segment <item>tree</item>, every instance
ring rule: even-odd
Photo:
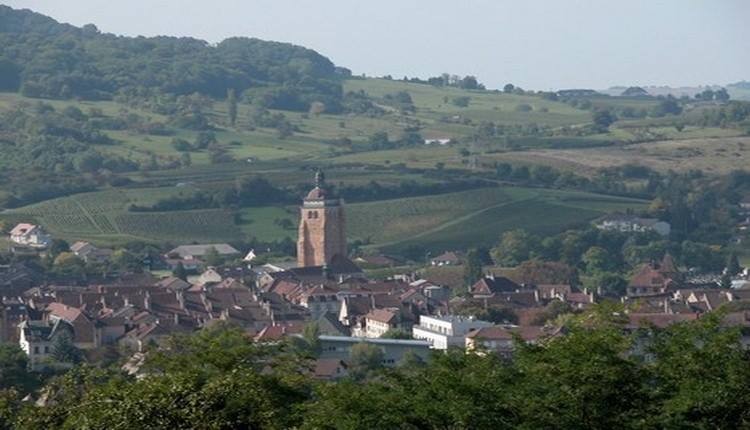
[[[227,105],[229,121],[231,126],[235,126],[237,118],[237,113],[238,109],[237,102],[236,92],[233,88],[227,89]]]
[[[383,131],[378,131],[369,137],[368,142],[371,149],[376,150],[385,149],[389,149],[393,146],[389,140],[387,132]]]
[[[604,296],[615,298],[619,298],[625,295],[628,282],[627,280],[617,273],[607,272],[597,272],[584,280],[584,285],[589,291],[598,292]]]
[[[349,369],[350,375],[356,379],[363,379],[370,373],[383,367],[384,353],[379,347],[368,343],[361,342],[356,344],[351,347],[350,358],[350,367]]]
[[[503,92],[507,93],[511,93],[514,91],[515,87],[513,84],[509,83],[503,87]]]
[[[413,339],[411,335],[403,330],[399,329],[390,329],[381,335],[380,337],[386,339],[400,339],[404,340]]]
[[[53,239],[51,244],[48,250],[51,256],[56,256],[63,252],[69,252],[70,248],[68,242],[62,239]]]
[[[81,351],[75,346],[70,335],[66,333],[60,333],[55,339],[52,346],[51,355],[56,361],[62,363],[77,364],[81,362],[83,358]]]
[[[131,272],[137,272],[142,270],[142,263],[141,259],[131,252],[125,249],[118,249],[113,252],[111,260],[113,265],[118,269],[122,271]]]
[[[202,131],[197,134],[195,138],[194,147],[198,149],[206,149],[211,145],[217,143],[216,137],[214,133],[210,131]]]
[[[16,344],[4,343],[0,343],[0,392],[10,389],[14,389],[20,392],[25,393],[33,387],[36,382],[33,377],[28,371],[28,358],[22,349]]]
[[[182,262],[178,262],[174,269],[172,273],[174,277],[175,277],[184,281],[187,281],[187,272]]]
[[[54,273],[60,276],[69,277],[79,277],[83,275],[84,269],[84,263],[81,259],[71,252],[62,252],[54,258],[53,267]]]
[[[522,229],[516,229],[504,233],[501,238],[500,243],[490,251],[494,261],[498,264],[508,266],[515,266],[522,262],[530,259],[539,246],[539,239]]]
[[[464,268],[464,282],[468,285],[472,285],[480,279],[483,275],[483,265],[481,257],[479,251],[475,248],[468,251]]]
[[[728,257],[727,262],[726,268],[726,272],[731,276],[736,275],[742,271],[742,268],[739,262],[736,252],[732,251]]]
[[[222,265],[224,261],[222,256],[221,256],[216,248],[212,246],[206,252],[204,256],[204,261],[208,266],[217,267]]]
[[[606,249],[597,246],[593,246],[588,249],[581,259],[586,266],[586,271],[590,274],[594,274],[598,272],[606,272],[614,270],[616,266],[616,263],[612,256],[608,253]]]
[[[730,96],[726,89],[722,88],[716,91],[715,90],[714,96],[716,100],[721,102],[725,102],[729,101],[730,97]]]
[[[593,116],[593,121],[596,127],[601,131],[606,131],[612,123],[614,123],[616,119],[614,115],[607,109],[599,109],[594,111]]]

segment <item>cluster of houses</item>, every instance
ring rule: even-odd
[[[97,351],[113,346],[142,358],[150,348],[161,346],[174,333],[188,333],[223,322],[240,327],[256,342],[278,342],[291,336],[301,336],[306,326],[315,324],[319,334],[320,354],[313,372],[317,378],[335,379],[347,375],[352,349],[364,343],[381,350],[383,365],[392,366],[408,357],[427,360],[434,351],[461,348],[481,354],[493,353],[510,358],[518,341],[534,343],[565,334],[550,321],[550,309],[559,304],[573,311],[586,309],[601,299],[596,291],[580,290],[569,284],[524,284],[496,274],[487,274],[469,287],[452,285],[430,276],[406,273],[383,280],[369,280],[358,264],[394,266],[398,260],[385,256],[359,257],[354,261],[337,253],[322,265],[300,267],[283,263],[250,266],[255,254],[244,255],[228,244],[180,245],[163,255],[167,267],[196,271],[197,275],[184,279],[174,277],[156,278],[149,273],[127,274],[82,285],[45,284],[22,266],[0,267],[0,341],[17,342],[28,356],[33,370],[55,365],[61,344],[69,343],[89,357],[96,357]],[[660,327],[695,319],[730,302],[750,302],[750,289],[718,289],[714,280],[700,283],[683,275],[668,254],[662,260],[646,263],[633,275],[621,300],[628,305],[626,330],[634,330],[648,323]],[[22,223],[12,230],[11,239],[19,245],[42,248],[50,244],[51,239],[40,227]],[[85,261],[107,261],[113,251],[77,241],[70,250]],[[443,270],[462,264],[463,254],[450,250],[431,259],[429,264]],[[726,314],[725,323],[750,328],[750,312],[740,310]],[[234,262],[214,268],[207,263],[210,255]],[[635,224],[606,224],[600,228],[635,229]],[[130,362],[129,370],[138,371]]]

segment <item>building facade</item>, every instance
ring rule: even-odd
[[[347,255],[344,214],[342,201],[338,198],[332,196],[325,190],[324,175],[319,171],[316,175],[316,185],[305,198],[301,208],[297,247],[298,253],[298,267],[323,266],[330,264],[334,256],[339,255],[343,257]]]
[[[465,337],[470,331],[494,325],[489,322],[478,320],[472,317],[450,316],[437,316],[421,315],[419,325],[413,327],[412,334],[415,339],[428,341],[434,349],[445,350],[452,346],[461,347],[463,348],[465,344]]]

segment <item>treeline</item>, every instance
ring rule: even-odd
[[[336,79],[343,70],[336,68],[330,60],[314,51],[294,45],[246,38],[229,38],[216,45],[192,38],[165,37],[126,37],[102,33],[91,23],[80,28],[57,22],[49,17],[26,10],[16,10],[2,5],[0,14],[0,90],[19,91],[26,96],[59,99],[79,98],[93,100],[111,99],[118,94],[131,95],[145,92],[182,95],[200,93],[216,98],[225,98],[229,89],[241,92],[251,88],[254,95],[263,99],[268,108],[296,110],[306,110],[313,101],[322,101],[334,112],[341,103],[341,86]]]
[[[211,191],[198,191],[185,196],[176,196],[162,199],[149,206],[130,205],[129,210],[136,212],[153,212],[216,208],[230,208],[278,205],[298,205],[310,189],[310,183],[301,183],[291,187],[277,187],[262,177],[254,177],[241,180],[232,187]],[[348,202],[361,202],[447,193],[498,185],[493,182],[477,179],[467,180],[447,180],[442,182],[424,183],[411,180],[404,180],[392,185],[386,185],[374,180],[364,185],[341,185],[329,184],[325,187],[331,194],[341,197]]]
[[[434,354],[428,364],[412,357],[394,369],[384,368],[378,348],[355,347],[349,360],[348,375],[338,382],[319,381],[310,376],[319,350],[315,329],[306,330],[304,336],[275,346],[254,345],[241,330],[218,325],[191,336],[176,336],[163,351],[151,350],[142,370],[150,375],[143,379],[123,374],[115,365],[109,368],[77,367],[45,384],[43,405],[21,401],[26,392],[17,377],[0,380],[0,427],[11,429],[208,428],[304,429],[402,428],[437,429],[557,428],[620,429],[669,428],[746,428],[750,419],[750,360],[739,329],[723,327],[721,315],[713,314],[696,321],[660,329],[645,326],[631,333],[625,330],[627,317],[618,306],[601,305],[580,316],[563,316],[564,326],[558,335],[534,345],[517,344],[513,360],[504,360],[493,354],[479,355],[455,351]]]
[[[240,179],[234,187],[218,190],[213,192],[205,191],[198,191],[187,196],[178,196],[162,199],[149,206],[130,205],[128,210],[136,212],[174,211],[211,208],[246,207],[264,206],[278,204],[290,204],[297,201],[288,190],[275,187],[266,179],[259,177]]]

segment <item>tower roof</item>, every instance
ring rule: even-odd
[[[325,178],[324,174],[321,170],[317,170],[315,176],[315,187],[309,192],[305,198],[305,201],[314,200],[325,200],[334,198],[329,191],[326,190],[325,183]]]
[[[317,186],[311,190],[307,195],[304,200],[324,200],[327,198],[327,194],[325,190],[324,189]]]

